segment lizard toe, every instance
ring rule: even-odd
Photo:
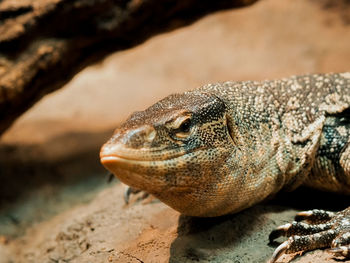
[[[332,223],[314,224],[316,225],[303,222],[299,222],[295,221],[293,223],[289,223],[278,227],[274,230],[271,233],[269,237],[270,242],[274,241],[277,237],[284,236],[289,237],[295,235],[308,235],[321,232],[329,229],[332,227]]]
[[[338,229],[339,234],[337,236],[332,242],[331,246],[332,248],[327,250],[327,252],[329,252],[335,255],[336,256],[343,256],[347,258],[350,258],[350,208],[348,208],[338,213],[337,213],[334,219],[334,228]]]
[[[312,224],[318,224],[326,222],[332,219],[335,215],[335,213],[333,212],[323,210],[315,209],[313,210],[305,211],[297,213],[296,217],[295,218],[296,221],[302,221],[304,220]]]
[[[333,239],[335,238],[336,234],[334,230],[332,229],[309,235],[295,235],[291,236],[284,242],[278,247],[277,247],[272,256],[270,263],[274,263],[282,254],[289,254],[298,252],[302,252],[316,249],[321,248],[330,247]]]

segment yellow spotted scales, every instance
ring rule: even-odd
[[[188,92],[171,95],[143,111],[132,114],[126,122],[117,128],[113,136],[101,149],[101,163],[123,182],[132,187],[152,194],[171,207],[186,215],[206,217],[218,216],[230,213],[235,213],[254,205],[283,189],[292,190],[302,185],[349,195],[350,187],[350,72],[337,74],[319,74],[298,76],[277,80],[259,82],[251,81],[210,84]],[[350,208],[338,213],[315,210],[300,213],[297,218],[303,221],[281,226],[270,234],[271,241],[282,235],[290,238],[277,248],[270,261],[274,263],[281,254],[308,250],[324,247],[329,248],[332,253],[350,258]]]

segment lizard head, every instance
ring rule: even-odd
[[[214,203],[207,202],[210,198],[206,195],[211,195],[222,187],[220,177],[224,173],[217,172],[223,168],[231,148],[226,116],[226,107],[223,101],[214,95],[208,93],[185,92],[187,93],[170,95],[144,111],[133,113],[115,132],[109,141],[103,145],[100,154],[102,164],[123,182],[135,188],[151,193],[165,203],[184,214],[198,216],[215,216],[218,212]]]

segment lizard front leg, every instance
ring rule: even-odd
[[[296,221],[290,224],[283,225],[279,227],[270,234],[270,242],[281,236],[285,236],[289,237],[287,241],[283,242],[275,251],[272,256],[270,263],[276,262],[277,259],[284,253],[288,254],[293,253],[307,251],[320,248],[329,248],[327,251],[335,255],[350,258],[350,207],[337,213],[320,210],[314,210],[302,212],[297,214]]]

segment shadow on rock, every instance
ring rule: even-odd
[[[292,208],[298,210],[323,209],[323,210],[338,211],[342,210],[349,206],[350,206],[349,198],[343,195],[335,193],[324,192],[309,188],[305,187],[301,187],[292,192],[281,192],[274,197],[274,198],[267,202],[268,204],[277,205],[276,208],[280,210],[280,205],[288,209]]]
[[[61,184],[68,184],[87,177],[107,172],[99,162],[99,151],[101,146],[112,133],[110,130],[97,133],[67,133],[57,137],[53,138],[42,144],[0,144],[0,165],[1,169],[0,178],[1,182],[0,187],[0,207],[4,202],[13,201],[20,197],[26,193],[36,189],[40,186],[47,184],[54,184],[57,186]]]
[[[266,214],[270,213],[271,207],[258,205],[252,208],[236,214],[213,218],[200,218],[181,216],[179,220],[178,236],[171,245],[169,262],[173,263],[198,261],[203,262],[262,262],[268,259],[274,249],[267,246],[268,241],[267,239],[269,232],[273,227],[273,221],[268,218]]]
[[[301,188],[293,192],[277,194],[273,199],[236,214],[213,218],[200,218],[181,216],[179,219],[179,225],[177,230],[178,236],[171,245],[169,262],[173,263],[198,261],[201,262],[224,262],[255,263],[266,262],[272,254],[276,246],[269,244],[268,237],[271,231],[279,225],[293,221],[295,215],[298,211],[312,209],[316,208],[321,209],[341,210],[350,205],[343,196],[314,190],[306,188]]]
[[[99,151],[101,146],[113,132],[109,131],[94,133],[67,133],[49,140],[42,144],[0,144],[0,223],[1,227],[0,234],[13,237],[23,234],[27,227],[46,219],[77,204],[87,202],[102,188],[107,186],[107,172],[99,162]]]

